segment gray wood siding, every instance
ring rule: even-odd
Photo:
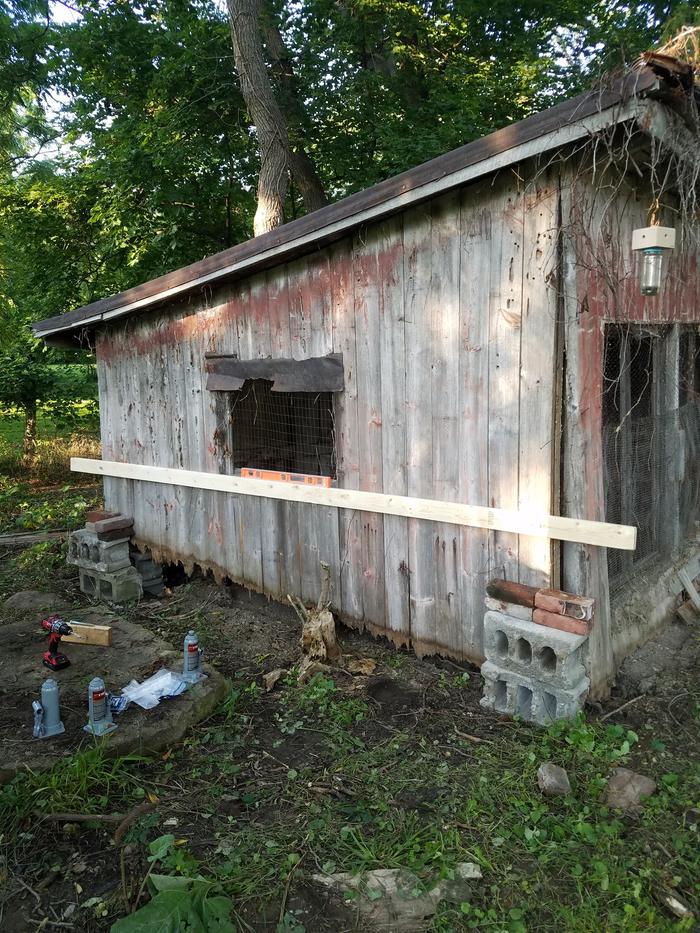
[[[557,180],[552,174],[526,185],[520,170],[412,208],[315,253],[185,301],[120,322],[100,332],[97,345],[104,459],[219,472],[224,461],[216,425],[222,410],[219,394],[205,390],[204,353],[215,352],[251,357],[307,357],[343,353],[346,389],[335,400],[338,486],[548,513],[553,509],[552,476],[554,373]],[[320,559],[332,565],[334,609],[352,626],[364,626],[420,653],[440,652],[455,658],[481,661],[484,585],[491,575],[544,584],[550,580],[550,541],[409,519],[109,478],[105,482],[106,506],[133,514],[137,539],[160,557],[197,565],[282,600],[290,592],[315,601],[320,583]]]

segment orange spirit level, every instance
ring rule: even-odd
[[[316,475],[250,468],[241,468],[241,477],[292,483],[330,488],[332,485],[332,477]]]

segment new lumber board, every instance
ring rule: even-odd
[[[107,647],[111,647],[112,643],[112,627],[108,625],[93,624],[76,622],[71,620],[69,624],[73,630],[73,635],[62,636],[62,641],[67,643],[89,645]]]
[[[522,512],[450,502],[350,489],[326,488],[186,470],[83,458],[71,458],[71,471],[199,489],[207,489],[229,493],[290,501],[449,523],[551,538],[625,550],[635,550],[637,531],[635,527],[556,516],[531,515]]]

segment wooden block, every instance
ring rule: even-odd
[[[535,596],[539,588],[500,579],[490,580],[486,587],[486,591],[489,596],[498,600],[532,608],[534,608],[535,602]]]
[[[500,612],[514,619],[525,621],[532,621],[533,615],[533,609],[528,607],[486,596],[485,601],[485,605],[488,610]]]
[[[697,624],[700,620],[700,613],[693,604],[691,600],[688,600],[676,609],[678,616],[688,625]]]
[[[560,615],[565,615],[575,619],[588,620],[593,618],[595,601],[591,598],[579,596],[552,589],[542,589],[535,594],[535,607]]]
[[[117,514],[117,516],[98,521],[94,523],[94,530],[97,534],[129,528],[133,526],[133,518]]]
[[[72,621],[69,623],[73,631],[73,635],[63,636],[62,641],[72,644],[79,644],[111,647],[112,643],[112,627],[109,625],[97,625]]]
[[[593,624],[591,620],[581,620],[570,618],[572,617],[556,614],[536,607],[533,613],[533,621],[537,624],[550,628],[578,635],[589,635]]]
[[[684,568],[678,572],[678,577],[682,583],[685,590],[694,606],[700,611],[700,595],[696,589],[688,571]]]

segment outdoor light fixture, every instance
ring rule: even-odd
[[[637,258],[637,274],[640,286],[642,296],[654,296],[659,294],[666,271],[668,259],[675,246],[676,232],[674,228],[656,226],[634,229],[632,239],[632,249],[635,253]]]

